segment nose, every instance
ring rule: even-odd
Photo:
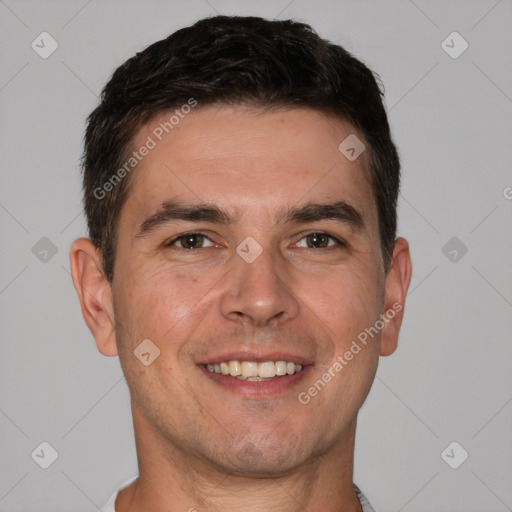
[[[237,254],[233,256],[233,266],[227,277],[226,287],[220,302],[221,313],[226,318],[232,321],[249,324],[258,327],[269,326],[276,323],[281,323],[296,317],[299,312],[300,304],[290,288],[289,275],[285,270],[285,264],[277,254],[272,254],[272,249],[266,249],[250,264]]]

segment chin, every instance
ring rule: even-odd
[[[220,459],[225,461],[225,466],[231,472],[243,476],[259,478],[265,478],[283,476],[300,466],[304,463],[305,454],[304,445],[291,437],[285,440],[268,442],[258,442],[254,440],[245,439],[238,443],[232,443]],[[301,445],[300,451],[296,448]],[[219,459],[215,460],[218,464]]]

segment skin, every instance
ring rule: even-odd
[[[337,147],[352,132],[365,139],[348,123],[307,108],[262,111],[222,106],[193,109],[139,164],[133,175],[132,188],[120,216],[113,286],[104,279],[100,254],[87,238],[76,239],[70,251],[71,269],[84,317],[102,355],[118,355],[130,390],[140,477],[117,497],[116,511],[208,510],[231,511],[361,511],[352,483],[354,445],[357,414],[371,388],[380,356],[388,356],[396,350],[403,309],[306,405],[299,403],[297,393],[308,390],[349,348],[353,340],[395,304],[403,306],[412,273],[408,244],[403,238],[396,238],[390,271],[384,272],[375,201],[369,182],[367,151],[351,163]],[[197,362],[238,349],[265,355],[274,349],[300,355],[313,363],[297,384],[276,396],[249,396],[231,391],[204,374]],[[207,201],[239,216],[232,224],[183,221],[162,225],[141,237],[135,236],[143,221],[171,199],[191,204]],[[306,223],[283,223],[277,219],[281,208],[344,200],[360,211],[365,225],[359,230],[332,218]],[[191,249],[164,244],[191,230],[206,234],[203,247]],[[146,338],[160,348],[160,357],[145,367],[132,352]],[[263,252],[253,263],[247,263],[235,250],[248,235],[256,239]],[[345,242],[342,246],[330,238],[327,247],[312,246],[308,233],[323,232]],[[139,148],[163,119],[157,119],[137,133],[133,146]]]

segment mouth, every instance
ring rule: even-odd
[[[259,382],[278,378],[299,373],[304,369],[303,365],[290,361],[281,360],[260,362],[254,361],[247,361],[231,360],[229,361],[222,361],[218,363],[208,364],[204,365],[209,372],[234,377],[240,380],[255,382]]]
[[[269,355],[265,356],[251,354],[234,354],[203,362],[197,365],[204,374],[217,385],[231,392],[247,398],[267,398],[276,397],[292,390],[305,376],[314,367],[311,361],[288,354],[278,354],[273,357]]]

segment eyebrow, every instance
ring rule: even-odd
[[[216,205],[207,203],[189,204],[184,204],[177,201],[165,201],[158,211],[144,220],[135,236],[137,238],[146,236],[161,226],[181,221],[196,222],[208,222],[216,224],[229,225],[237,222],[239,215],[233,215]],[[365,226],[363,216],[355,207],[344,201],[338,201],[327,203],[309,203],[282,209],[278,214],[278,221],[286,224],[301,223],[307,223],[325,220],[335,220],[347,225],[353,230],[357,232],[363,231]]]

